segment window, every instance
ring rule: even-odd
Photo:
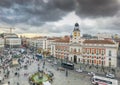
[[[89,48],[88,50],[87,48],[87,54],[91,53],[90,52]]]
[[[80,48],[79,51],[80,53]]]
[[[94,64],[96,64],[96,60],[94,60]]]
[[[105,53],[103,49],[102,51],[102,55],[106,54]]]
[[[80,63],[80,58],[78,60]]]
[[[111,50],[109,50],[109,56],[111,56]]]
[[[72,62],[72,58],[71,56],[71,60]]]
[[[75,54],[76,53],[76,49],[74,49]]]
[[[72,53],[72,49],[71,47],[71,51]]]
[[[94,49],[92,49],[92,54],[94,54]]]
[[[92,60],[92,65],[94,62],[94,60]]]
[[[83,50],[83,53],[85,53],[85,47]]]
[[[98,48],[96,51],[96,55],[98,55]]]
[[[99,60],[99,64],[101,64],[101,60]]]
[[[111,61],[111,58],[109,58],[109,61]]]

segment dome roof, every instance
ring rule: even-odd
[[[75,23],[75,27],[78,27],[80,25],[77,23]]]

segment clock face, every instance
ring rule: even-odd
[[[78,33],[74,32],[74,36],[78,35],[76,34]]]

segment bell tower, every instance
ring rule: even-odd
[[[71,42],[74,43],[79,43],[80,37],[80,33],[79,24],[77,23],[75,23],[74,29],[72,33]]]

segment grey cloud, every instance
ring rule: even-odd
[[[12,1],[14,0],[0,0],[0,7],[10,8],[13,4]]]
[[[120,10],[120,6],[119,5],[118,0],[48,0],[48,2],[46,3],[42,0],[0,0],[0,22],[2,22],[6,23],[10,25],[16,25],[20,23],[22,26],[22,24],[25,25],[25,24],[29,27],[26,29],[21,27],[21,31],[29,31],[33,30],[30,26],[38,27],[43,26],[47,23],[45,22],[56,22],[60,20],[66,15],[70,12],[75,11],[75,12],[78,16],[84,20],[84,18],[90,18],[96,20],[96,19],[101,17],[105,17],[104,19],[107,17],[112,17],[116,15],[117,14],[116,18],[117,17],[119,17],[120,13],[117,12]],[[57,27],[53,25],[54,26],[50,28],[49,25],[45,25],[49,27],[44,28],[47,29],[49,32],[58,33],[56,32],[60,33],[65,31],[70,32],[72,31],[73,27],[69,26],[65,26]],[[105,29],[108,28],[113,29],[114,26],[114,29],[119,29],[118,27],[120,23],[117,19],[117,18],[115,19],[111,18],[111,22],[109,19],[108,23],[111,25],[107,26],[106,24],[102,23],[105,26],[101,27]],[[90,29],[90,27],[84,26],[82,27],[85,29]],[[94,31],[96,27],[94,27],[93,29]],[[39,29],[41,29],[40,27]],[[55,29],[52,29],[53,28]]]
[[[55,6],[56,7],[62,10],[67,11],[71,11],[75,9],[74,5],[75,7],[75,3],[74,0],[53,0],[53,2]]]
[[[0,14],[1,15],[3,16],[1,19],[2,21],[13,25],[13,24],[20,23],[24,23],[36,26],[40,26],[44,24],[46,23],[44,22],[48,22],[57,21],[61,19],[63,19],[61,18],[67,14],[69,13],[67,12],[66,12],[60,9],[55,6],[55,2],[53,1],[52,0],[47,3],[46,3],[41,0],[13,0],[10,2],[6,3],[7,6],[8,3],[12,3],[10,4],[12,5],[6,13],[6,11],[4,7],[2,8],[2,6],[1,4],[1,8],[2,10],[3,8],[3,10]],[[9,16],[14,17],[14,19],[6,18]],[[13,10],[14,13],[12,14],[11,15],[10,10]],[[4,16],[5,15],[5,18]],[[18,18],[19,17],[21,18]]]
[[[71,33],[74,28],[72,27],[74,26],[66,25],[61,25],[63,26],[56,27],[54,26],[53,28],[49,29],[48,30],[53,33],[61,33],[66,32]]]
[[[78,4],[77,2],[76,9],[76,14],[80,16],[81,17],[86,18],[87,16],[87,18],[91,17],[92,18],[103,17],[112,16],[116,14],[120,9],[120,5],[119,7],[120,3],[119,5],[118,0],[77,0]]]

